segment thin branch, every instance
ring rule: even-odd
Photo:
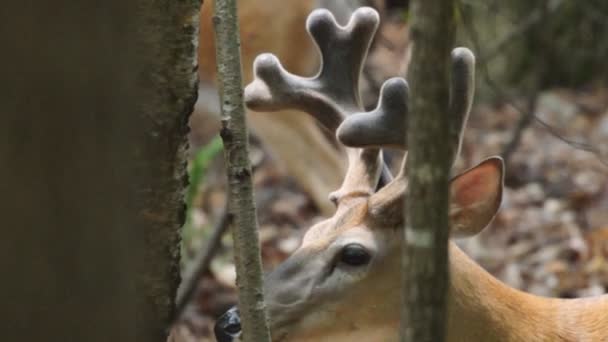
[[[534,121],[546,130],[552,135],[559,140],[567,144],[576,149],[577,149],[592,153],[597,155],[600,160],[603,164],[608,165],[607,163],[600,158],[600,151],[596,148],[589,144],[585,142],[574,141],[563,136],[552,126],[543,120],[536,116],[534,116]]]
[[[510,141],[506,145],[503,150],[501,155],[507,165],[510,159],[511,155],[516,151],[519,146],[524,131],[533,121],[535,111],[538,97],[538,92],[535,92],[533,96],[529,96],[525,111],[520,111],[521,115],[519,120],[514,130]]]
[[[223,140],[228,181],[228,210],[227,219],[231,225],[234,244],[240,317],[242,326],[242,336],[245,341],[265,342],[271,340],[265,312],[260,248],[258,232],[258,222],[253,195],[252,174],[248,150],[248,132],[245,117],[245,110],[243,98],[239,35],[236,0],[216,0],[213,19],[216,47],[216,53],[222,122],[221,136]]]
[[[194,294],[198,286],[200,280],[204,273],[207,271],[212,260],[220,246],[222,238],[226,231],[229,225],[229,217],[227,208],[225,208],[222,213],[209,238],[207,243],[193,262],[193,265],[190,272],[184,277],[176,302],[175,316],[173,320],[173,323],[180,319],[186,308],[191,301]]]

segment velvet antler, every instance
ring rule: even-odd
[[[245,102],[250,109],[260,111],[274,111],[282,109],[295,109],[303,111],[314,117],[333,134],[343,121],[351,115],[362,110],[358,88],[359,77],[372,39],[380,21],[376,11],[370,8],[359,8],[352,15],[346,27],[338,25],[330,12],[323,9],[313,11],[307,19],[307,29],[319,49],[322,61],[320,70],[316,76],[308,78],[294,75],[284,69],[277,58],[271,54],[261,54],[254,62],[254,81],[245,88]],[[329,196],[337,204],[343,197],[364,196],[372,195],[379,183],[387,183],[391,177],[385,166],[379,148],[347,148],[349,166],[341,188]]]
[[[407,142],[408,88],[407,82],[400,78],[394,78],[384,82],[377,108],[369,112],[355,113],[343,121],[337,131],[337,137],[343,144],[353,147],[371,147],[378,148],[389,147],[407,150]],[[453,162],[455,162],[459,152],[464,128],[466,124],[472,103],[474,92],[474,71],[475,59],[473,53],[465,48],[455,48],[451,55],[452,59],[450,89],[450,97],[448,113],[451,117],[450,133],[446,142],[453,150]],[[385,210],[402,210],[401,199],[406,188],[406,181],[403,171],[399,176],[373,196],[370,200],[372,210],[384,212],[382,217],[393,217],[401,219],[402,215],[394,215],[386,214]]]

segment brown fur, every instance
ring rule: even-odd
[[[274,341],[397,341],[400,311],[402,227],[403,194],[406,188],[405,178],[399,178],[375,194],[367,193],[370,177],[347,179],[337,198],[338,208],[333,217],[312,227],[305,236],[301,247],[268,277],[266,292],[267,304]],[[568,300],[537,297],[511,288],[494,278],[463,253],[455,244],[450,243],[450,267],[452,276],[449,285],[448,342],[482,341],[486,342],[587,341],[608,341],[608,296]],[[257,53],[270,52],[276,53],[288,70],[300,75],[310,74],[314,54],[302,24],[314,1],[306,0],[275,0],[261,1],[243,0],[239,2],[245,82],[251,81],[251,62]],[[488,224],[498,209],[502,187],[502,163],[495,159],[466,172],[453,183],[451,203],[452,233],[470,235],[478,232]],[[204,7],[201,14],[200,70],[202,78],[213,78],[215,74],[215,59],[211,35],[210,6]],[[370,263],[359,269],[339,264],[340,250],[349,243],[359,243],[373,253]],[[318,142],[314,137],[307,140],[285,135],[304,146],[303,153],[279,141],[271,146],[288,146],[287,156],[302,159],[307,156],[308,142]],[[258,123],[264,139],[284,130],[271,126],[284,117],[281,113]],[[310,168],[293,168],[311,182],[326,179],[311,174]],[[299,127],[298,131],[308,132],[305,124],[289,119],[282,127]],[[307,164],[338,170],[341,166],[326,162],[307,162]],[[276,16],[276,8],[290,8]],[[300,116],[310,126],[309,117]],[[322,190],[322,197],[330,192]]]
[[[346,197],[339,204],[336,214],[330,219],[316,225],[308,231],[294,260],[287,260],[285,269],[294,272],[289,264],[308,274],[327,272],[326,264],[335,259],[336,242],[348,236],[358,236],[360,241],[366,241],[375,253],[374,259],[364,274],[342,275],[343,279],[337,278],[329,285],[321,281],[313,287],[313,293],[294,302],[292,312],[279,309],[271,312],[277,316],[294,315],[289,325],[280,325],[282,341],[337,341],[366,340],[398,341],[399,305],[401,294],[401,264],[402,230],[377,216],[392,213],[400,218],[403,202],[393,197],[406,189],[397,185],[393,190],[386,188],[371,196]],[[493,277],[462,252],[454,243],[450,241],[450,264],[451,276],[449,291],[447,342],[481,342],[608,341],[608,296],[584,299],[559,299],[534,296],[509,287]],[[454,225],[466,223],[465,233],[479,232],[497,211],[502,183],[502,163],[489,159],[457,178],[451,186],[455,193],[451,200],[461,209],[451,217]],[[308,286],[297,286],[297,277],[302,276],[296,274],[294,280],[279,277],[280,282],[270,280],[270,298],[288,282],[293,281],[289,291],[297,291]],[[479,205],[479,201],[490,198],[491,205]],[[469,220],[470,216],[486,217],[482,220]],[[315,296],[314,290],[318,288],[325,294]],[[304,277],[306,284],[310,284],[310,277]],[[276,271],[280,277],[282,270]]]

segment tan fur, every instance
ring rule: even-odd
[[[394,199],[394,190],[378,191],[371,199],[364,196],[356,197],[340,202],[336,214],[330,219],[316,225],[309,230],[295,256],[285,262],[287,272],[279,269],[276,274],[292,274],[287,277],[269,280],[269,304],[274,341],[397,341],[400,317],[401,271],[402,221],[382,221],[376,216],[391,213],[399,217],[403,203]],[[538,297],[509,287],[493,277],[462,252],[454,243],[450,242],[450,274],[447,332],[447,342],[543,342],[608,341],[608,295],[583,299],[559,299]],[[468,191],[451,197],[464,211],[464,216],[479,215],[491,218],[498,208],[497,205],[476,206],[480,199],[494,198],[491,193],[500,194],[502,181],[502,164],[490,160],[466,172],[454,181],[473,185],[481,172],[484,180],[479,187],[453,186],[454,191]],[[310,285],[315,275],[328,272],[327,265],[332,263],[341,239],[357,241],[366,245],[374,255],[372,262],[361,272],[352,274],[340,273],[328,284],[322,281],[312,286],[298,286],[298,276],[307,281],[302,285]],[[286,283],[291,283],[290,291],[299,299],[293,302],[289,310],[275,306],[272,295],[285,289]],[[472,228],[466,227],[466,231],[478,232],[488,223],[486,219],[480,222],[464,219],[468,224],[481,225]],[[459,224],[463,214],[452,216],[453,224]],[[297,292],[304,289],[313,290],[299,298]],[[274,322],[276,317],[290,317],[281,323]],[[394,188],[401,192],[406,188],[402,186]],[[299,275],[289,265],[298,267]]]
[[[250,82],[253,75],[252,71],[253,61],[257,55],[267,52],[275,54],[280,58],[286,68],[295,73],[310,73],[316,62],[316,55],[311,41],[308,37],[304,24],[308,15],[315,6],[315,0],[267,0],[263,1],[247,0],[239,0],[238,5],[241,40],[241,51],[245,85]],[[216,73],[215,48],[212,23],[213,1],[205,1],[201,8],[199,34],[199,72],[202,80],[214,80]],[[282,9],[281,14],[277,16],[277,9]]]
[[[248,119],[252,129],[287,171],[312,197],[316,205],[326,214],[330,214],[335,207],[327,198],[328,193],[338,188],[345,170],[341,151],[328,144],[325,135],[310,116],[294,111],[284,110],[276,113],[262,113],[248,112]],[[275,54],[290,72],[300,75],[313,75],[319,59],[312,42],[305,29],[306,18],[316,5],[316,0],[239,0],[238,4],[241,39],[241,58],[243,70],[244,84],[251,82],[253,75],[253,61],[257,55],[267,52]],[[205,1],[201,9],[199,32],[199,45],[198,52],[199,76],[202,83],[214,83],[216,76],[216,61],[212,22],[213,1]],[[193,113],[194,121],[203,113]]]
[[[508,342],[543,341],[608,341],[608,296],[580,299],[565,299],[545,298],[531,295],[509,287],[497,280],[476,264],[455,245],[451,244],[450,253],[451,277],[448,334],[450,342],[471,341],[504,341]]]
[[[299,249],[267,278],[265,292],[273,341],[397,341],[401,299],[401,248],[403,244],[403,194],[407,186],[405,178],[400,177],[374,194],[361,191],[360,184],[376,178],[371,176],[364,179],[354,179],[342,189],[337,201],[338,207],[333,217],[314,226],[306,234]],[[511,288],[494,278],[463,253],[454,243],[450,243],[450,270],[447,342],[532,342],[557,341],[608,342],[608,296],[568,300],[537,297]],[[253,57],[262,52],[274,52],[289,71],[299,75],[310,75],[316,62],[315,52],[304,30],[304,20],[314,5],[312,0],[239,0],[243,63],[246,84],[251,80]],[[251,116],[253,127],[291,168],[290,172],[311,190],[318,205],[338,185],[344,169],[334,150],[329,147],[309,116],[283,112],[270,117],[263,114]],[[502,161],[490,159],[465,173],[452,189],[453,194],[451,206],[452,234],[472,235],[486,226],[498,209],[502,186]],[[211,34],[210,5],[208,0],[201,13],[201,37],[199,61],[202,79],[213,79],[215,74],[215,59]],[[341,249],[351,243],[362,244],[373,256],[369,263],[359,269],[339,264]]]

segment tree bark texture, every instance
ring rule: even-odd
[[[243,100],[242,71],[240,57],[240,43],[237,14],[236,0],[216,0],[213,17],[216,45],[216,54],[222,123],[221,136],[224,142],[226,166],[229,187],[228,208],[235,250],[235,262],[237,274],[237,285],[239,292],[239,308],[244,341],[261,342],[270,341],[270,335],[267,324],[263,294],[263,285],[256,210],[253,198],[252,173],[248,152],[248,133],[245,118],[245,109]]]
[[[179,276],[179,229],[183,221],[183,200],[187,119],[195,100],[196,88],[195,53],[198,1],[138,1],[108,0],[101,5],[96,1],[63,1],[53,2],[6,4],[0,15],[0,35],[5,35],[2,57],[5,68],[0,87],[0,137],[0,190],[2,194],[0,209],[3,231],[0,241],[0,267],[4,275],[0,287],[2,339],[8,341],[165,341]]]
[[[156,340],[166,335],[167,324],[172,317],[176,292],[179,284],[180,232],[185,220],[184,190],[187,183],[187,147],[188,119],[196,101],[198,80],[196,69],[196,43],[198,36],[198,18],[201,2],[197,0],[178,1],[166,0],[140,0],[140,14],[143,20],[139,30],[143,41],[142,58],[146,58],[141,76],[144,101],[140,118],[144,136],[133,152],[140,154],[133,162],[137,174],[145,175],[137,188],[138,208],[138,224],[140,236],[144,237],[145,252],[138,278],[140,305],[145,309],[140,316],[144,325],[157,330]]]
[[[448,261],[447,246],[449,234],[448,223],[448,188],[453,150],[448,144],[450,132],[448,120],[449,86],[449,61],[455,29],[453,1],[447,0],[439,1],[411,0],[411,36],[414,46],[409,76],[411,84],[411,112],[409,116],[407,173],[409,178],[408,199],[404,207],[406,218],[405,236],[406,246],[403,251],[403,263],[404,295],[402,308],[401,341],[432,342],[443,341],[445,336],[448,272]]]

